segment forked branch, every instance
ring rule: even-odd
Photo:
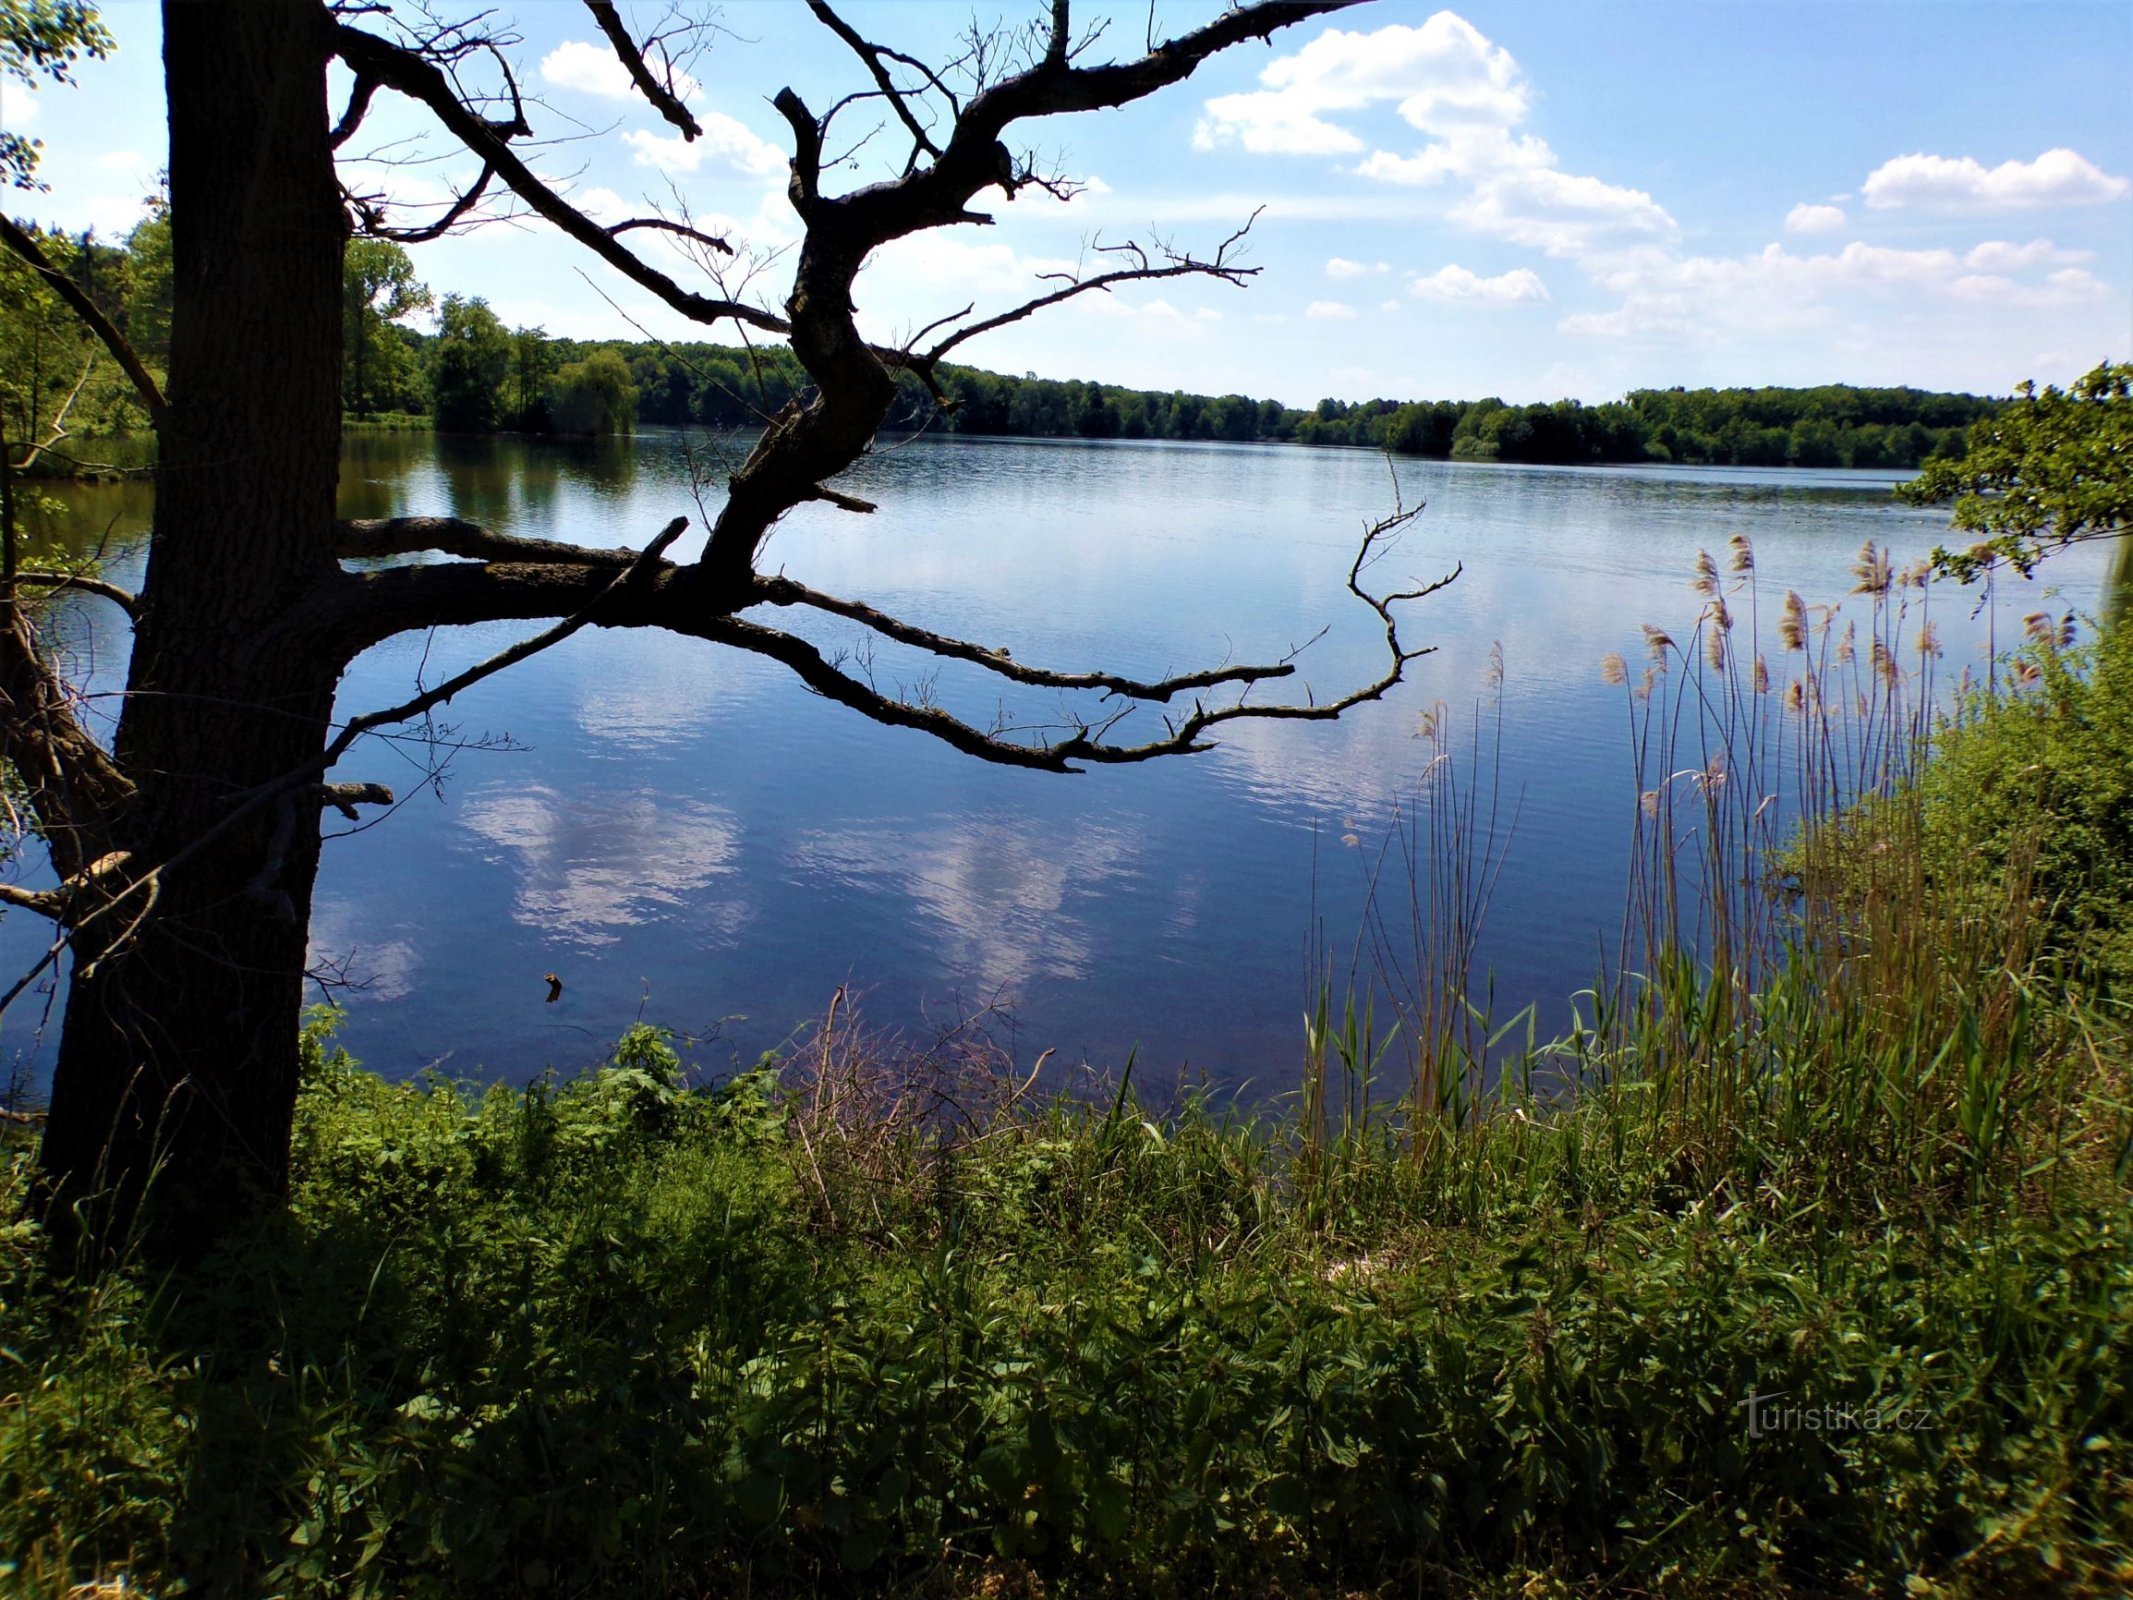
[[[1250,218],[1220,244],[1212,258],[1203,260],[1186,253],[1159,249],[1157,259],[1151,260],[1143,247],[1131,243],[1097,248],[1106,253],[1124,253],[1135,259],[1136,264],[1087,277],[1073,276],[1060,288],[1000,314],[959,329],[911,362],[930,371],[955,347],[979,335],[1027,318],[1042,310],[1090,292],[1107,291],[1119,284],[1190,276],[1214,278],[1240,287],[1261,269],[1238,265],[1233,257],[1264,208],[1255,209]]]
[[[524,126],[489,121],[463,103],[446,74],[421,54],[342,23],[333,28],[336,54],[354,71],[423,104],[530,209],[685,317],[707,324],[729,319],[772,333],[789,332],[785,320],[742,302],[694,294],[623,246],[613,234],[584,215],[527,166],[507,141]]]
[[[587,7],[636,88],[662,117],[680,131],[685,141],[692,141],[701,136],[702,128],[680,99],[670,82],[663,83],[651,70],[641,46],[632,39],[612,0],[586,0]]]

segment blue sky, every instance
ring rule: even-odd
[[[1471,4],[1452,10],[1380,0],[1217,59],[1186,83],[1129,109],[1025,126],[1022,139],[1090,188],[1066,206],[1035,193],[994,208],[1000,223],[900,242],[869,266],[858,287],[863,327],[887,337],[974,301],[979,316],[1015,303],[1097,243],[1161,236],[1204,249],[1264,204],[1251,240],[1252,287],[1174,281],[1092,298],[966,345],[968,360],[1001,370],[1312,401],[1323,395],[1606,400],[1636,386],[1845,381],[2004,391],[2024,377],[2063,382],[2102,359],[2133,356],[2133,6],[2064,4]],[[865,82],[844,47],[797,6],[753,0],[723,7],[724,36],[689,68],[706,137],[687,146],[622,87],[581,5],[541,0],[505,6],[522,80],[545,100],[536,127],[573,136],[538,157],[602,221],[638,214],[671,192],[772,257],[750,291],[776,303],[794,230],[782,197],[784,129],[768,98],[788,82],[818,108]],[[130,1],[106,8],[119,54],[81,67],[77,89],[0,90],[0,122],[43,138],[49,195],[10,197],[10,210],[69,226],[122,230],[162,158],[156,10]],[[484,295],[507,321],[583,337],[706,336],[542,226],[498,224],[418,249],[418,273],[437,290]],[[442,197],[473,165],[411,106],[381,103],[349,151],[419,152],[422,163],[351,168],[352,183],[419,199]],[[938,59],[971,16],[967,3],[853,3],[848,14],[874,38]],[[1136,52],[1146,9],[1122,10],[1096,51]],[[1161,0],[1162,32],[1197,24],[1217,8]],[[860,152],[856,183],[902,152],[886,131]],[[644,253],[684,277],[689,265],[640,233]]]

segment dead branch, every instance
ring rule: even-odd
[[[600,549],[497,533],[479,524],[452,517],[401,517],[380,519],[346,519],[335,523],[334,553],[338,559],[374,559],[429,550],[484,561],[551,562],[600,567],[627,566],[641,558],[638,552],[626,548]]]
[[[40,970],[89,926],[111,916],[132,900],[140,902],[132,923],[114,939],[102,942],[100,960],[122,946],[134,927],[148,915],[168,873],[205,851],[241,822],[269,805],[293,809],[297,794],[308,789],[317,804],[332,804],[346,813],[354,803],[391,803],[391,792],[378,784],[321,784],[320,779],[364,734],[426,714],[475,684],[563,641],[595,619],[603,604],[652,572],[664,551],[688,528],[687,518],[675,518],[628,567],[601,586],[590,602],[549,628],[498,653],[402,703],[350,719],[320,754],[300,767],[235,798],[214,825],[201,831],[158,863],[124,881],[95,906],[77,918],[35,969],[0,998],[0,1013]],[[279,820],[267,856],[271,869],[288,847],[295,823]],[[269,870],[253,881],[252,892],[275,905]]]
[[[906,163],[905,173],[914,170],[920,154],[938,157],[942,153],[889,73],[884,51],[864,38],[823,0],[808,0],[812,13],[853,51],[867,68],[883,96],[909,132],[914,142],[912,152]]]
[[[402,244],[428,243],[443,237],[465,221],[482,199],[495,175],[494,165],[484,165],[474,183],[448,203],[442,214],[432,222],[413,228],[394,228],[385,221],[388,203],[382,197],[360,196],[344,191],[350,208],[355,212],[362,232],[368,236]]]
[[[1092,291],[1108,291],[1117,284],[1188,276],[1211,277],[1240,287],[1261,269],[1238,266],[1228,258],[1249,232],[1263,206],[1219,246],[1213,258],[1205,261],[1186,255],[1169,255],[1161,265],[1150,264],[1141,246],[1130,244],[1098,248],[1110,251],[1127,251],[1135,255],[1141,264],[1085,278],[1075,278],[1057,291],[1036,298],[1010,310],[960,329],[917,358],[917,363],[931,369],[955,347],[979,335],[1027,318],[1044,309]]]
[[[336,52],[352,70],[427,106],[440,122],[501,178],[530,209],[683,315],[707,324],[729,319],[773,333],[789,332],[786,321],[742,302],[716,299],[692,293],[621,245],[616,238],[564,200],[511,149],[507,139],[524,130],[522,115],[515,125],[492,123],[465,105],[445,72],[421,54],[342,23],[332,29]]]
[[[781,576],[760,580],[757,590],[764,601],[779,606],[802,605],[855,621],[889,638],[939,656],[971,662],[999,676],[1032,686],[1100,690],[1108,694],[1144,701],[1167,702],[1179,693],[1229,684],[1242,685],[1294,675],[1294,662],[1226,667],[1146,681],[1101,671],[1061,672],[1029,666],[1015,660],[1006,648],[988,648],[908,624],[864,603],[831,596]]]
[[[139,618],[139,603],[137,597],[120,587],[98,578],[80,574],[34,571],[18,571],[15,575],[16,584],[53,589],[75,589],[107,599],[118,605],[131,617]]]
[[[134,785],[78,719],[69,690],[39,650],[30,622],[19,608],[9,606],[0,618],[0,759],[11,763],[24,785],[62,877],[69,877],[108,852],[113,830],[132,802]]]
[[[586,0],[587,7],[633,83],[659,114],[680,131],[685,141],[693,141],[701,135],[702,129],[674,91],[671,82],[661,83],[652,73],[641,48],[631,37],[612,0]]]
[[[726,239],[699,231],[685,224],[661,217],[636,218],[608,226],[605,231],[612,237],[628,231],[643,229],[660,230],[700,243],[730,258],[736,253],[733,245]]]
[[[352,87],[349,100],[341,117],[329,135],[330,147],[337,150],[358,130],[368,111],[378,85],[374,78],[358,75]]]
[[[650,572],[666,550],[689,527],[687,518],[676,518],[589,604],[540,634],[516,644],[402,704],[351,719],[321,757],[317,770],[326,772],[355,741],[371,729],[411,719],[445,703],[468,687],[564,640],[592,621],[602,602]]]

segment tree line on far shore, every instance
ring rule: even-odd
[[[1968,427],[2004,401],[1901,387],[1638,389],[1618,402],[1509,404],[1499,398],[1423,401],[1323,399],[1308,409],[1237,394],[1212,396],[945,366],[936,377],[945,413],[912,374],[903,375],[907,425],[975,435],[1292,443],[1369,448],[1439,458],[1556,464],[1674,462],[1732,465],[1908,469],[1963,454]],[[398,245],[367,239],[350,243],[345,264],[343,402],[352,419],[388,417],[459,433],[506,431],[586,437],[629,432],[636,424],[744,428],[760,423],[808,385],[789,349],[552,338],[541,328],[509,328],[480,297],[433,296]],[[62,414],[75,436],[126,431],[131,393],[115,372],[102,374],[75,318],[19,266],[0,266],[0,428],[15,442],[40,438]],[[45,234],[48,253],[118,320],[151,362],[160,362],[167,333],[168,223],[156,212],[118,245]],[[435,332],[417,331],[405,319],[434,311]]]

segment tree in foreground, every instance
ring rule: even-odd
[[[1967,582],[2002,561],[2027,576],[2047,553],[2071,543],[2120,537],[2133,530],[2133,363],[2103,363],[2063,390],[2023,382],[2014,400],[1995,415],[1972,424],[1964,456],[1931,460],[1917,479],[1899,486],[1897,494],[1914,505],[1952,503],[1952,526],[1976,537],[1963,551],[1935,550],[1935,564]]]
[[[1235,235],[1209,256],[1124,244],[1029,303],[982,317],[966,306],[898,347],[869,342],[855,326],[854,281],[873,250],[926,230],[987,224],[980,197],[1073,192],[1005,141],[1026,123],[1125,105],[1182,81],[1212,55],[1333,9],[1344,0],[1244,4],[1125,61],[1096,62],[1099,28],[1078,31],[1066,0],[1028,30],[973,35],[961,60],[934,66],[867,38],[823,0],[809,9],[854,61],[862,89],[820,113],[787,88],[773,99],[791,134],[789,200],[803,230],[786,299],[774,307],[724,292],[736,245],[671,215],[595,224],[527,164],[528,107],[482,24],[316,0],[168,1],[163,16],[174,284],[167,389],[93,305],[71,297],[142,398],[159,438],[154,529],[141,593],[98,587],[135,625],[127,694],[108,745],[84,719],[11,582],[0,587],[0,751],[19,777],[59,878],[52,890],[4,887],[6,903],[55,923],[46,963],[72,963],[41,1162],[45,1214],[56,1228],[100,1234],[132,1214],[159,1167],[152,1214],[162,1235],[196,1247],[285,1191],[320,810],[389,801],[381,787],[336,783],[334,766],[362,736],[421,716],[477,681],[588,626],[660,628],[781,662],[809,689],[879,722],[929,735],[976,759],[1056,772],[1199,752],[1223,723],[1242,718],[1330,718],[1389,691],[1417,652],[1403,640],[1395,609],[1438,586],[1384,593],[1363,577],[1410,512],[1367,529],[1347,582],[1384,631],[1385,667],[1374,680],[1327,699],[1246,700],[1254,686],[1293,675],[1294,661],[1223,665],[1154,680],[1038,666],[757,569],[759,552],[780,517],[813,501],[861,515],[873,508],[830,483],[869,450],[906,374],[930,387],[942,361],[972,338],[1050,305],[1136,281],[1191,276],[1243,283]],[[812,386],[773,414],[730,481],[696,560],[668,558],[688,522],[678,516],[640,549],[600,549],[509,535],[450,518],[336,521],[345,248],[352,228],[406,243],[467,221],[502,194],[688,318],[789,344]],[[1104,696],[1098,710],[1037,731],[969,723],[930,703],[893,698],[766,618],[787,607],[820,613],[1013,684]],[[412,99],[481,163],[480,181],[424,227],[393,227],[389,208],[342,185],[334,161],[381,93]],[[393,707],[334,721],[335,685],[354,656],[399,632],[504,619],[550,620],[522,643]],[[676,32],[638,39],[607,0],[586,3],[639,90],[687,138],[702,131],[677,93]],[[899,170],[844,194],[829,188],[840,114],[878,110],[908,145]],[[679,240],[696,251],[709,291],[687,287],[631,247],[638,229]],[[1132,740],[1121,706],[1171,706],[1158,733]],[[328,68],[337,61],[353,80],[345,107],[328,106]],[[10,226],[6,239],[34,268],[46,266],[33,238]],[[431,551],[463,561],[399,561]]]

